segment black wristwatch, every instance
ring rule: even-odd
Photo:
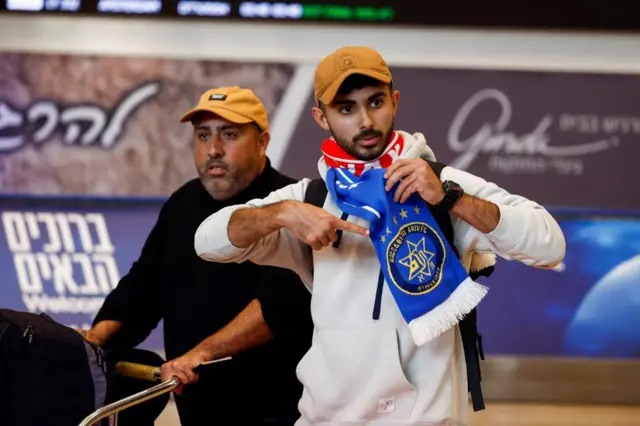
[[[464,194],[464,190],[456,183],[452,181],[448,181],[443,182],[443,187],[445,195],[441,202],[438,204],[437,208],[444,211],[449,211],[455,204]]]

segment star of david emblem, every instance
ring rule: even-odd
[[[426,250],[426,246],[425,237],[423,237],[416,243],[407,240],[409,252],[405,258],[399,260],[399,264],[408,268],[409,268],[409,280],[413,280],[417,276],[420,282],[424,281],[425,277],[432,277],[435,266],[432,260],[435,254]]]

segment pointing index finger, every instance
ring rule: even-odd
[[[338,218],[336,218],[334,222],[335,229],[340,229],[346,231],[356,233],[365,236],[369,236],[369,230],[364,227],[351,222],[346,221]]]

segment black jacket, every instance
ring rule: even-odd
[[[158,219],[143,248],[139,258],[106,299],[94,322],[111,319],[123,322],[122,330],[108,343],[110,347],[134,346],[142,342],[163,318],[165,347],[167,360],[180,356],[226,325],[255,298],[259,299],[265,320],[276,338],[266,344],[236,356],[231,360],[204,368],[197,383],[188,385],[176,400],[182,426],[200,425],[261,424],[261,419],[278,418],[280,422],[267,424],[292,425],[298,416],[297,404],[303,388],[294,374],[297,364],[311,344],[312,322],[310,314],[310,294],[295,273],[285,269],[255,265],[251,262],[223,264],[204,261],[195,254],[193,242],[195,231],[203,220],[225,206],[242,203],[254,198],[263,198],[271,192],[296,181],[279,173],[268,163],[263,173],[242,193],[230,200],[216,201],[211,198],[198,179],[191,180],[175,192],[162,207]]]

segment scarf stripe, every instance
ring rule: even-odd
[[[349,154],[336,142],[334,138],[329,138],[324,141],[321,148],[327,166],[331,168],[344,168],[358,177],[366,170],[377,168],[386,168],[390,166],[393,161],[403,153],[405,145],[403,137],[398,133],[394,131],[390,140],[383,153],[377,158],[371,161],[359,160]]]

